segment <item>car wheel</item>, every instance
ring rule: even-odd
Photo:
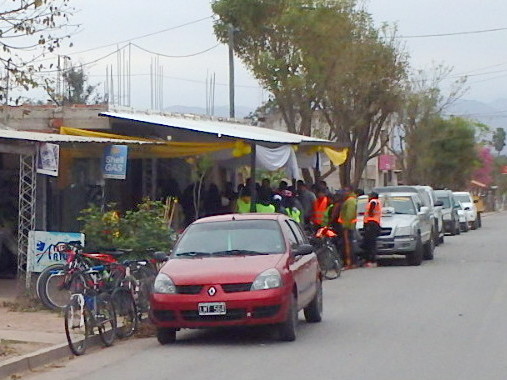
[[[294,341],[296,338],[296,329],[298,317],[297,303],[296,298],[293,293],[290,300],[287,316],[287,319],[281,324],[279,326],[279,339],[282,341]]]
[[[468,222],[463,222],[465,223],[461,223],[461,231],[464,232],[468,232]]]
[[[439,237],[439,244],[444,244],[444,234],[441,234],[443,235]]]
[[[423,248],[420,236],[418,236],[418,237],[415,250],[406,256],[406,260],[408,265],[413,266],[418,266],[422,263],[423,255]]]
[[[481,228],[482,226],[481,213],[478,213],[477,216],[477,222],[478,228]]]
[[[472,223],[471,228],[472,230],[476,230],[478,228],[478,224],[477,217],[476,218]]]
[[[460,220],[456,221],[455,229],[456,233],[456,235],[460,235],[461,233],[461,226],[459,222],[459,221]]]
[[[176,331],[175,329],[167,328],[157,328],[157,338],[158,342],[162,345],[165,345],[170,343],[174,343],[176,340]]]
[[[434,252],[435,246],[432,239],[430,239],[424,246],[423,258],[426,260],[433,260],[434,258]]]
[[[307,322],[312,323],[321,322],[322,318],[323,304],[323,300],[322,281],[318,280],[317,289],[316,293],[314,297],[308,306],[304,308],[304,315]]]

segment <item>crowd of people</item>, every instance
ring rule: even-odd
[[[215,185],[210,185],[204,199],[204,205],[205,215],[213,215],[232,212],[243,213],[255,212],[264,213],[271,213],[275,212],[285,214],[301,225],[304,230],[311,234],[321,227],[328,226],[336,233],[335,244],[343,256],[345,270],[361,266],[371,267],[376,266],[375,252],[376,248],[376,238],[380,231],[381,206],[377,194],[371,194],[364,218],[364,232],[360,248],[356,229],[357,215],[357,197],[365,193],[360,189],[345,188],[334,192],[330,191],[325,181],[320,181],[315,184],[310,185],[299,179],[294,185],[288,180],[281,180],[277,186],[273,186],[268,178],[264,178],[261,183],[257,183],[253,187],[250,178],[244,184],[240,184],[235,192],[229,183],[224,192],[220,193]],[[252,195],[252,188],[256,189]]]

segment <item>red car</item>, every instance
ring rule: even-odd
[[[281,340],[291,341],[295,340],[298,311],[303,309],[307,322],[320,322],[322,310],[322,281],[316,255],[297,223],[282,214],[230,214],[204,218],[192,223],[179,239],[167,261],[155,279],[151,301],[150,317],[157,328],[157,339],[162,344],[174,342],[176,338],[176,331],[182,328],[201,328],[223,326],[276,325]]]

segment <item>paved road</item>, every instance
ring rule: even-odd
[[[294,379],[427,380],[507,379],[507,238],[507,213],[490,215],[484,219],[482,229],[446,239],[445,244],[437,249],[434,261],[424,263],[419,267],[405,267],[401,261],[392,261],[379,268],[366,268],[345,272],[343,278],[325,283],[325,320],[319,324],[305,324],[301,314],[297,341],[293,343],[279,343],[263,330],[191,331],[181,332],[175,345],[162,347],[154,339],[133,339],[64,363],[61,367],[25,377],[33,380],[60,379],[123,379],[242,379]]]

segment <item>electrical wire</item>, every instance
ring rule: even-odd
[[[195,53],[184,55],[169,55],[161,53],[154,52],[139,46],[139,45],[133,43],[132,46],[133,46],[145,52],[156,55],[161,57],[172,58],[184,58],[193,57],[198,55],[203,54],[218,47],[222,43],[217,43],[217,44],[211,47],[201,51]]]
[[[498,28],[479,30],[470,31],[454,32],[450,33],[430,34],[420,35],[396,36],[396,38],[412,39],[413,38],[422,38],[443,37],[450,36],[465,35],[474,34],[489,33],[493,32],[506,31],[507,27],[501,27],[503,28]]]

